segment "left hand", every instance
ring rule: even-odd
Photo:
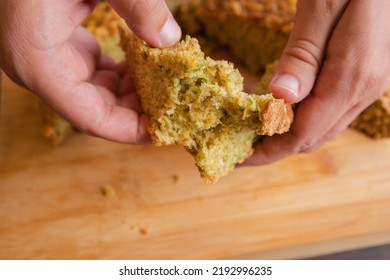
[[[363,0],[359,1],[337,0],[322,1],[300,0],[297,7],[297,14],[293,31],[269,86],[269,90],[278,98],[282,98],[291,103],[301,102],[297,105],[295,118],[290,131],[284,134],[265,138],[260,142],[254,145],[255,152],[243,165],[259,165],[268,164],[296,153],[313,151],[343,130],[356,118],[358,114],[383,94],[390,76],[390,23],[389,19],[390,1],[384,0],[373,1]]]

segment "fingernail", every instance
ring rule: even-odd
[[[174,19],[170,16],[168,16],[166,21],[160,31],[159,35],[160,43],[161,47],[166,47],[171,46],[178,42],[180,40],[181,36],[181,30],[180,28]]]
[[[277,78],[272,84],[273,87],[278,87],[282,89],[286,90],[295,96],[298,96],[299,88],[299,83],[298,79],[291,75],[287,74],[283,74],[278,77]]]

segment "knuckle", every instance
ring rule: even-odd
[[[294,135],[294,139],[295,143],[293,149],[294,153],[310,153],[316,151],[320,146],[320,141],[316,138],[312,137],[306,133],[293,130],[292,132]]]
[[[128,9],[129,15],[133,15],[135,13],[137,5],[137,1],[128,1]],[[140,1],[138,2],[142,2],[144,1]]]
[[[316,144],[309,144],[306,146],[301,148],[300,153],[312,153],[316,151],[320,148],[320,145]]]
[[[316,16],[325,17],[327,17],[335,15],[339,13],[342,8],[349,1],[345,0],[342,1],[338,0],[330,0],[314,1],[310,0],[305,3],[310,2],[308,5],[310,5],[312,11],[316,12]]]
[[[109,118],[109,112],[107,112],[98,117],[91,117],[87,119],[84,119],[77,127],[79,130],[88,135],[97,137],[101,137],[104,130],[106,124]]]
[[[382,80],[386,80],[387,76],[388,75],[384,75],[384,72],[378,67],[373,67],[373,69],[369,70],[368,73],[364,73],[368,71],[363,71],[363,75],[365,76],[360,78],[363,78],[364,84],[363,83],[364,90],[370,90],[376,87],[377,85],[382,83]]]
[[[162,6],[163,2],[163,1],[158,0],[156,1],[144,1],[146,2],[148,6],[148,10],[149,10],[151,14],[155,14],[160,12],[161,9],[162,11],[163,5]]]
[[[155,20],[160,18],[164,7],[164,1],[158,0],[149,1],[143,0],[139,0],[141,1],[129,1],[129,5],[128,10],[129,17],[127,19],[135,23],[140,24],[146,24],[144,23],[150,21],[151,17],[154,21]]]
[[[339,10],[339,6],[338,2],[340,1],[330,0],[326,0],[322,1],[314,1],[316,2],[320,2],[322,3],[326,13],[329,14],[333,14],[334,12]]]
[[[359,63],[351,72],[351,80],[356,82],[351,83],[351,87],[350,94],[348,94],[349,102],[350,104],[354,105],[358,104],[369,95],[375,94],[379,97],[382,93],[382,85],[386,83],[388,76],[387,72],[380,67],[374,66],[369,66],[369,63]]]
[[[284,55],[288,55],[287,56],[305,63],[311,66],[315,69],[319,69],[321,62],[322,54],[322,50],[315,43],[308,39],[304,38],[298,38],[300,39],[293,40],[286,49]]]

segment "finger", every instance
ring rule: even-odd
[[[102,99],[105,104],[112,106],[118,106],[129,109],[138,113],[142,115],[143,111],[137,96],[133,93],[124,95],[122,96],[118,96],[114,95],[112,90],[109,89],[105,86],[95,84],[98,93],[100,98]]]
[[[138,114],[142,114],[143,112],[142,108],[138,99],[136,95],[134,94],[129,94],[119,98],[118,105],[122,107],[130,109],[138,113]]]
[[[118,64],[110,57],[108,55],[102,54],[100,57],[99,64],[98,62],[97,69],[102,70],[111,70],[116,71],[117,67],[118,69]]]
[[[118,96],[123,96],[129,94],[134,94],[135,96],[135,89],[133,81],[130,74],[127,74],[121,79],[118,92],[117,93]]]
[[[327,131],[327,133],[312,146],[301,152],[311,152],[315,151],[321,147],[322,145],[338,136],[342,131],[349,127],[353,120],[355,120],[358,115],[367,107],[362,104],[359,104],[354,106],[341,117],[335,124],[332,128]]]
[[[352,65],[360,69],[369,64],[355,60],[351,63],[343,62],[337,57],[334,58],[327,60],[322,69],[312,94],[310,95],[298,105],[293,125],[288,133],[265,138],[260,142],[254,145],[255,152],[247,161],[244,165],[262,165],[271,163],[296,153],[314,151],[327,141],[331,139],[348,126],[356,116],[382,93],[387,81],[387,76],[385,75],[379,79],[375,79],[377,83],[369,83],[368,80],[373,79],[369,74],[352,78],[356,70]],[[390,73],[385,68],[381,68],[383,73]],[[372,86],[367,88],[368,83]]]
[[[262,165],[269,164],[297,153],[312,151],[318,147],[324,137],[337,121],[339,114],[343,115],[345,112],[337,112],[337,106],[338,100],[322,98],[315,95],[311,95],[298,105],[295,115],[294,121],[289,132],[281,135],[275,135],[271,137],[265,137],[262,141],[255,144],[253,155],[246,161],[245,165]],[[320,121],[325,120],[324,123]]]
[[[90,81],[92,84],[101,86],[107,89],[111,92],[117,92],[119,85],[120,78],[119,75],[112,71],[104,70],[97,70],[93,76]]]
[[[72,1],[72,2],[68,1],[69,5],[68,9],[69,9],[68,17],[74,25],[75,26],[80,25],[85,18],[89,15],[90,15],[94,8],[95,8],[99,1],[97,0],[80,0],[76,1]]]
[[[157,47],[167,47],[176,43],[181,37],[181,29],[175,21],[164,0],[129,0],[125,1],[121,0],[109,0],[110,3],[120,16],[124,18],[131,30],[141,38],[151,45]]]
[[[338,134],[344,130],[357,118],[360,113],[370,105],[377,100],[377,96],[373,94],[372,99],[368,99],[368,104],[365,103],[367,102],[361,103],[353,107],[327,132],[322,141],[322,143],[319,143],[319,146],[331,139],[335,138]]]
[[[128,66],[127,61],[123,61],[118,64],[117,65],[115,69],[116,72],[122,77],[124,77],[127,73],[128,75]]]
[[[146,115],[139,115],[135,112],[119,106],[106,107],[107,116],[104,120],[98,123],[88,123],[83,126],[85,124],[80,124],[84,132],[91,135],[118,142],[132,144],[143,144],[150,143],[151,141],[150,135],[147,130],[147,119]]]
[[[255,144],[255,154],[248,160],[247,164],[267,164],[295,153],[312,151],[318,148],[326,141],[333,137],[348,125],[357,114],[382,94],[387,84],[390,71],[390,56],[387,49],[390,44],[390,36],[386,31],[389,27],[387,23],[384,6],[369,5],[369,2],[356,1],[350,3],[342,18],[338,23],[329,42],[325,60],[311,94],[299,104],[294,122],[290,132],[276,137],[266,138],[260,143]],[[390,5],[387,1],[385,5]]]
[[[339,1],[322,1],[302,0],[297,3],[297,12],[293,31],[272,78],[269,87],[269,91],[273,93],[276,97],[285,99],[287,102],[294,103],[298,102],[305,98],[311,90],[316,79],[318,71],[322,64],[328,40],[333,30],[349,1],[345,0]]]
[[[110,140],[118,142],[135,144],[147,142],[150,137],[146,129],[147,120],[145,116],[140,115],[134,111],[117,105],[118,102],[114,95],[105,88],[84,82],[68,90],[66,98],[62,92],[60,99],[56,98],[52,100],[54,106],[58,111],[62,115],[79,129],[85,133],[104,138]]]
[[[311,147],[307,150],[302,152],[310,152],[314,151],[318,149],[324,144],[329,141],[335,138],[350,125],[350,124],[359,114],[362,111],[361,106],[355,105],[351,110],[344,114],[336,124],[324,135],[322,139],[319,140],[316,144],[316,146]]]
[[[379,1],[374,5],[369,2],[361,2],[359,1],[350,3],[343,17],[340,21],[334,32],[334,36],[330,41],[328,53],[330,67],[327,67],[328,71],[320,74],[324,77],[319,84],[319,88],[323,88],[328,84],[334,81],[339,81],[335,90],[329,92],[328,98],[337,98],[332,95],[339,95],[338,104],[333,104],[339,108],[345,108],[346,110],[342,116],[341,109],[337,115],[341,115],[329,129],[321,143],[332,138],[345,128],[366,108],[381,96],[384,92],[389,82],[390,70],[390,56],[387,49],[390,45],[390,37],[387,31],[390,27],[388,23],[386,12],[390,7],[389,1]],[[320,94],[320,91],[316,91],[315,94]]]
[[[72,47],[76,48],[80,55],[80,57],[83,61],[79,63],[80,68],[85,65],[86,67],[85,71],[81,71],[86,75],[79,76],[80,80],[90,79],[91,77],[86,76],[94,72],[99,61],[101,57],[101,53],[100,48],[96,40],[91,33],[82,27],[77,27],[69,39],[69,41],[72,45]]]
[[[134,111],[118,106],[106,106],[105,110],[106,112],[106,118],[100,120],[102,122],[94,123],[87,123],[86,126],[82,126],[85,133],[117,142],[133,144],[145,144],[151,142],[150,135],[147,130],[147,119],[146,115],[139,115]]]
[[[106,70],[113,71],[119,75],[121,77],[125,76],[128,72],[128,66],[126,61],[123,61],[119,63],[116,63],[113,59],[108,56],[104,54],[102,54],[100,58],[100,60],[97,66],[97,69],[100,70]]]

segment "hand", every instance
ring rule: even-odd
[[[84,132],[115,141],[129,143],[141,143],[149,140],[149,136],[146,129],[147,118],[143,114],[131,87],[131,83],[123,65],[116,65],[106,57],[102,56],[95,39],[79,25],[92,11],[98,2],[97,0],[73,0],[61,1],[43,0],[39,2],[20,0],[0,0],[0,64],[7,75],[17,82],[33,91],[59,113]],[[172,45],[181,38],[180,30],[163,0],[144,1],[136,0],[112,0],[110,2],[126,20],[130,28],[151,45],[161,47]]]
[[[269,90],[277,97],[292,103],[300,102],[297,106],[295,119],[290,131],[285,134],[265,138],[254,146],[255,152],[244,165],[260,165],[270,163],[296,153],[313,151],[343,130],[356,118],[358,114],[383,94],[390,75],[390,22],[387,17],[390,9],[390,1],[382,0],[375,1],[363,0],[359,1],[333,0],[324,1],[300,0],[298,4],[295,25],[294,29],[269,86]]]

